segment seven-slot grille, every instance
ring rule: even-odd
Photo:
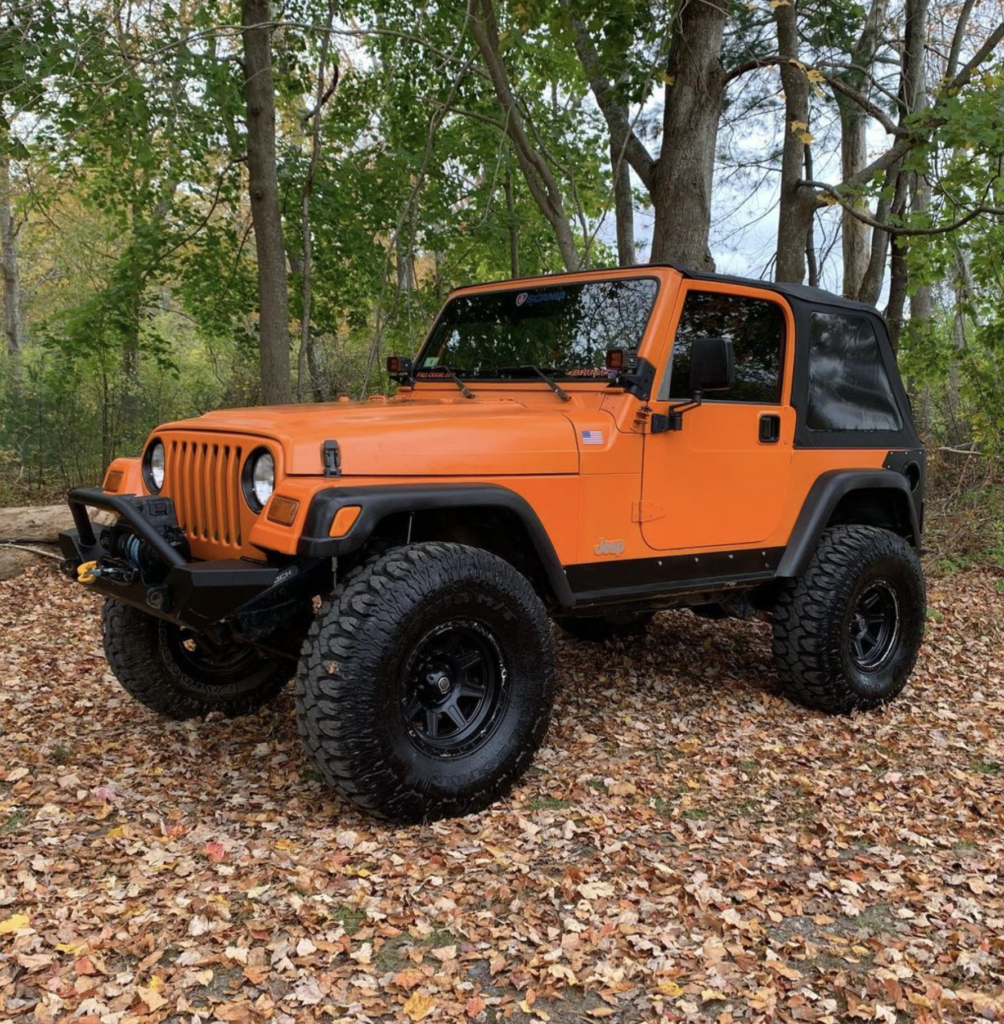
[[[243,449],[240,445],[170,439],[166,462],[168,488],[164,490],[173,499],[179,524],[192,540],[203,540],[237,548],[241,546],[240,503],[240,474]]]

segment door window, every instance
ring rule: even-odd
[[[761,404],[778,404],[781,400],[781,372],[785,322],[782,307],[773,301],[709,291],[688,291],[672,349],[668,387],[660,397],[681,400],[690,399],[690,353],[694,338],[720,337],[732,340],[735,357],[735,382],[727,392],[716,392],[715,397],[725,401]]]

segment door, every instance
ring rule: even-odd
[[[780,525],[788,486],[795,418],[789,399],[793,321],[787,305],[776,294],[743,287],[686,281],[680,297],[673,346],[659,384],[658,401],[652,404],[657,413],[690,400],[689,353],[694,337],[724,337],[732,340],[735,357],[735,381],[729,390],[710,394],[699,407],[683,412],[682,430],[645,435],[642,498],[639,515],[644,541],[655,550],[666,551],[719,547],[726,550],[765,543]]]

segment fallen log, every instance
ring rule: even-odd
[[[0,543],[0,581],[13,578],[32,566],[48,562],[58,562],[62,557],[58,547],[40,544],[32,547]]]
[[[64,505],[0,508],[0,543],[32,543],[55,544],[61,531],[73,528],[73,521],[68,506]],[[91,512],[93,521],[109,523],[115,519],[110,513]]]

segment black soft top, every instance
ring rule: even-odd
[[[664,267],[674,270],[687,279],[738,285],[776,292],[791,300],[801,303],[831,307],[839,307],[854,311],[880,315],[874,305],[845,298],[827,290],[802,284],[768,281],[709,272],[692,270],[670,262],[649,265]]]

